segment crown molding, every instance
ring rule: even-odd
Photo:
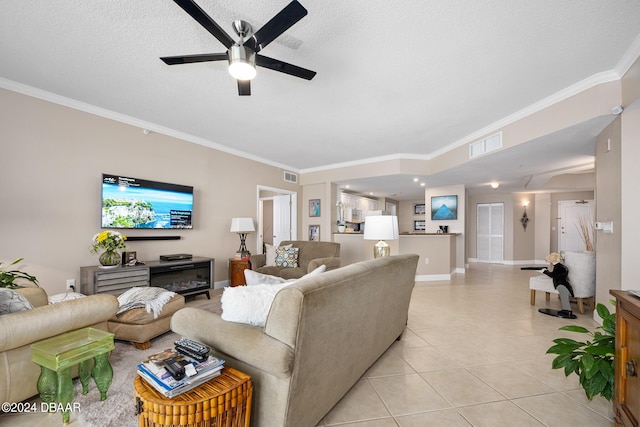
[[[0,87],[12,91],[84,112],[157,133],[200,145],[243,158],[292,172],[300,173],[298,169],[294,167],[266,159],[210,141],[206,139],[172,129],[153,123],[142,120],[123,114],[89,104],[17,82],[0,77]]]

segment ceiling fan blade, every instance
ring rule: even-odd
[[[226,47],[228,50],[235,42],[211,17],[192,0],[173,0],[177,4],[187,13],[208,31]]]
[[[314,71],[310,70],[294,65],[278,60],[261,55],[256,55],[256,65],[257,65],[294,76],[308,80],[311,80],[317,73]]]
[[[227,53],[211,53],[209,54],[203,54],[187,55],[179,56],[161,57],[160,59],[168,65],[176,65],[181,64],[202,62],[215,61],[228,60]]]
[[[238,90],[238,94],[241,96],[247,96],[251,95],[251,91],[250,80],[237,80]]]
[[[261,28],[254,33],[244,44],[256,52],[258,52],[264,48],[270,43],[301,19],[309,12],[296,0],[294,0]]]

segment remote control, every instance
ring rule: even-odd
[[[210,350],[211,349],[207,346],[198,342],[184,338],[182,338],[174,343],[177,351],[182,354],[190,357],[200,362],[204,362],[208,357]]]
[[[175,380],[182,380],[185,376],[185,369],[183,365],[179,363],[179,361],[175,358],[171,358],[164,361],[164,365],[167,371]]]

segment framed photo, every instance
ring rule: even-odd
[[[320,199],[310,199],[309,202],[309,217],[320,217],[321,215],[321,203]]]
[[[134,266],[137,260],[137,252],[133,251],[122,252],[122,265],[129,265],[129,263],[133,263]]]
[[[425,204],[415,204],[414,207],[414,215],[422,215],[426,213],[426,211]]]
[[[320,241],[320,225],[309,225],[309,241]]]
[[[457,195],[449,195],[447,196],[437,196],[431,197],[431,220],[457,220]]]
[[[413,225],[414,231],[425,231],[426,229],[426,221],[424,220],[414,220],[414,227]]]

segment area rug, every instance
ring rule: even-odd
[[[138,427],[138,419],[135,413],[135,403],[133,383],[136,374],[137,364],[147,359],[150,355],[158,353],[165,349],[174,348],[174,342],[182,336],[169,332],[152,340],[152,348],[145,350],[139,350],[127,342],[117,341],[109,359],[114,371],[114,376],[105,401],[100,401],[100,394],[94,382],[90,384],[89,392],[85,395],[82,394],[82,386],[78,378],[74,379],[74,401],[78,404],[79,412],[72,412],[71,421],[82,427]],[[207,300],[203,298],[188,302],[187,306],[200,308],[215,312],[220,300]]]

